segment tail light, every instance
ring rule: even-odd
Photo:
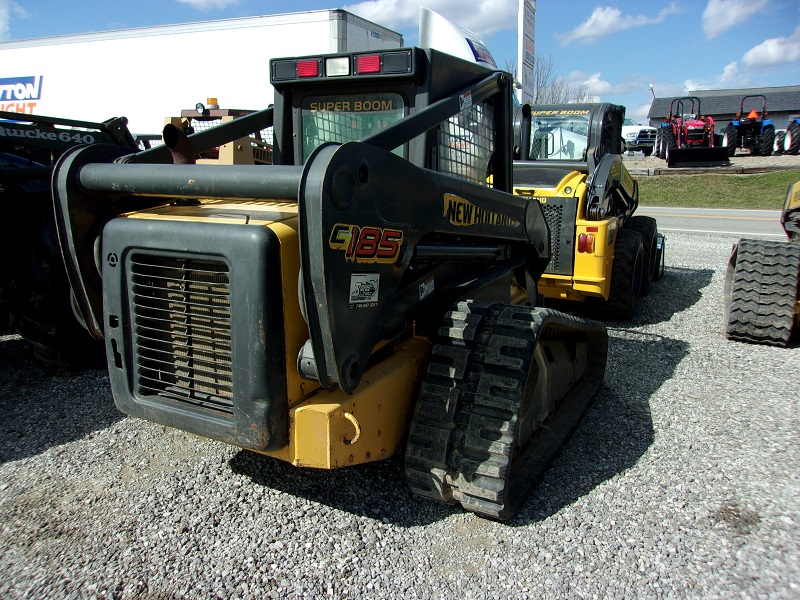
[[[380,56],[376,54],[377,55],[361,55],[357,57],[357,74],[374,73],[379,73],[381,69],[380,62]]]
[[[595,244],[595,236],[590,233],[581,233],[578,237],[578,249],[577,247],[579,253],[593,253]]]
[[[297,73],[298,77],[317,77],[319,74],[319,60],[303,60],[297,62]]]

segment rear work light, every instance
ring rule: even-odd
[[[319,61],[315,59],[313,60],[303,60],[297,62],[297,73],[298,77],[315,77],[319,76]]]
[[[379,55],[362,55],[357,57],[356,64],[356,70],[358,74],[375,73],[380,73],[381,68]]]
[[[595,236],[592,234],[587,234],[583,233],[578,235],[578,244],[577,249],[579,253],[594,253]]]
[[[326,76],[332,77],[341,76],[346,76],[350,75],[350,61],[349,57],[346,56],[342,57],[337,57],[327,58],[325,61],[325,70]]]

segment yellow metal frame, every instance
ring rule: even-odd
[[[413,400],[430,350],[430,343],[420,338],[411,338],[396,348],[389,358],[367,370],[358,388],[350,396],[338,388],[331,391],[322,391],[289,410],[289,445],[275,452],[267,454],[299,466],[328,469],[382,460],[394,454],[404,438]]]
[[[575,228],[575,238],[576,242],[573,255],[573,275],[543,274],[539,281],[537,290],[547,298],[574,301],[584,301],[588,298],[595,297],[607,300],[610,292],[610,276],[614,255],[614,245],[619,224],[619,220],[615,218],[599,221],[590,221],[585,218],[587,211],[587,175],[578,171],[572,171],[563,177],[557,186],[551,188],[543,187],[515,187],[514,192],[519,195],[526,196],[544,205],[552,198],[574,198],[577,205]],[[577,240],[579,235],[587,232],[588,228],[597,228],[591,233],[595,236],[594,253],[579,253],[577,249]]]

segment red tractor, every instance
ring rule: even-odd
[[[669,114],[657,133],[656,142],[656,155],[667,160],[668,167],[683,166],[716,166],[729,164],[727,150],[723,147],[715,147],[714,127],[715,123],[712,117],[702,115],[700,111],[700,98],[688,96],[671,101]]]

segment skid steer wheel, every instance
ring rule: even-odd
[[[32,228],[18,228],[14,242],[16,259],[11,269],[10,280],[3,290],[4,300],[8,306],[10,327],[23,337],[26,345],[33,355],[44,362],[59,366],[82,367],[101,367],[105,361],[104,344],[100,341],[93,339],[79,323],[74,314],[71,291],[59,250],[54,223],[50,215],[42,216],[43,210]]]
[[[724,290],[724,320],[726,337],[733,340],[785,347],[789,344],[795,322],[795,309],[800,277],[800,244],[750,239],[741,239],[733,248],[727,269]]]
[[[644,269],[644,251],[641,234],[628,228],[624,228],[618,232],[615,244],[615,254],[612,266],[609,297],[605,304],[605,313],[610,318],[620,320],[628,320],[633,317],[641,289]]]
[[[413,493],[463,507],[484,516],[504,521],[514,515],[556,452],[579,422],[602,382],[607,350],[607,335],[603,324],[540,308],[462,301],[445,316],[424,377],[411,426],[406,453],[406,476]]]
[[[632,231],[636,231],[640,233],[643,245],[643,273],[641,279],[640,295],[647,295],[651,282],[658,278],[657,272],[660,266],[659,261],[660,256],[658,245],[657,221],[652,217],[640,216],[633,216],[626,222],[625,227]]]

